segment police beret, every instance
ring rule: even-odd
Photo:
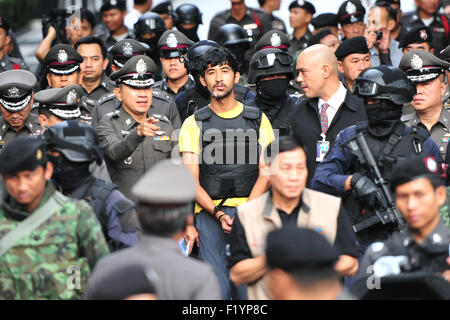
[[[255,51],[257,51],[269,48],[274,48],[284,50],[286,51],[289,47],[290,46],[290,42],[288,36],[283,32],[279,30],[271,30],[267,32],[256,42],[255,47]]]
[[[445,61],[450,62],[450,45],[445,48],[446,49],[441,50],[440,55]]]
[[[430,28],[426,26],[421,26],[413,28],[403,35],[403,36],[400,41],[398,46],[399,48],[403,48],[412,43],[421,43],[425,42],[432,43],[432,33]]]
[[[412,50],[405,53],[400,61],[399,68],[403,70],[409,79],[414,83],[424,82],[432,80],[436,78],[446,70],[450,67],[450,63],[447,62],[438,58],[431,53],[427,51],[423,50]]]
[[[319,29],[325,27],[329,27],[331,26],[338,27],[338,19],[336,14],[332,13],[323,13],[313,18],[310,23],[312,24],[315,29]]]
[[[33,73],[25,70],[8,70],[0,73],[0,104],[9,112],[18,112],[26,108],[30,102],[33,88],[36,84],[37,80]]]
[[[100,9],[101,13],[102,12],[114,9],[118,9],[122,11],[125,11],[126,9],[126,1],[124,0],[108,0],[104,1]]]
[[[328,28],[324,28],[315,33],[309,40],[307,45],[309,46],[307,47],[317,44],[319,44],[322,39],[329,35],[333,35],[332,31]]]
[[[173,7],[170,1],[164,1],[155,6],[151,11],[160,14],[173,14]]]
[[[7,36],[9,33],[10,27],[8,21],[4,17],[0,17],[0,28],[3,28],[6,32]]]
[[[118,71],[111,74],[110,78],[117,83],[121,83],[132,87],[141,88],[147,88],[153,86],[154,82],[154,75],[159,71],[152,59],[147,56],[139,55],[140,56],[135,56],[127,61],[123,67]]]
[[[343,41],[339,46],[335,52],[335,55],[339,61],[343,59],[349,55],[355,53],[365,54],[369,53],[369,51],[367,43],[365,37],[361,36],[357,37],[354,37]]]
[[[431,178],[435,181],[440,181],[440,175],[441,171],[439,163],[432,157],[411,156],[412,157],[401,160],[394,166],[392,175],[390,181],[390,187],[393,192],[395,192],[395,188],[398,186],[423,177]]]
[[[52,47],[47,54],[44,60],[44,64],[46,65],[48,70],[52,73],[59,75],[65,75],[70,74],[78,70],[80,66],[79,66],[83,61],[83,57],[72,46],[65,44],[59,44]]]
[[[163,160],[154,165],[134,186],[131,191],[132,195],[137,198],[139,202],[154,205],[182,205],[187,204],[195,200],[196,192],[196,183],[194,177],[186,166],[175,164],[172,160],[169,159]]]
[[[337,15],[338,20],[341,25],[349,24],[354,23],[360,21],[364,21],[365,9],[359,0],[348,0],[343,2],[339,8]]]
[[[326,238],[317,232],[311,229],[289,226],[269,232],[266,241],[266,253],[268,266],[273,269],[278,268],[290,272],[296,272],[297,275],[302,275],[310,280],[314,280],[320,278],[335,275],[334,265],[339,260],[339,252],[330,244]]]
[[[166,30],[162,35],[158,42],[158,47],[161,52],[161,56],[167,58],[174,58],[178,57],[182,54],[186,53],[187,49],[195,43],[184,35],[184,34],[177,30]]]
[[[290,10],[294,8],[301,8],[307,11],[313,15],[314,15],[316,11],[314,5],[311,3],[307,1],[301,0],[298,0],[291,2],[288,9]]]
[[[79,102],[84,93],[83,88],[79,85],[72,85],[62,88],[58,88],[43,90],[36,93],[35,97],[35,101],[39,103],[39,108],[43,108],[47,110],[59,118],[65,120],[74,119],[78,118],[81,114],[79,107]]]
[[[44,140],[34,136],[28,136],[24,137],[20,137],[12,141],[5,146],[0,154],[0,174],[12,174],[23,171],[34,171],[39,165],[46,166],[47,160]]]
[[[118,67],[122,68],[125,63],[132,57],[138,55],[147,55],[150,51],[150,47],[146,44],[138,41],[134,39],[124,39],[117,42],[112,46],[108,50],[111,55],[113,59],[113,63],[117,65]]]

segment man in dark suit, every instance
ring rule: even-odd
[[[323,160],[328,152],[332,147],[335,139],[339,131],[351,125],[367,119],[362,99],[352,95],[350,91],[345,88],[338,78],[338,70],[336,57],[332,50],[325,45],[317,44],[306,49],[298,56],[296,68],[299,74],[297,80],[301,85],[306,98],[300,100],[294,112],[291,125],[295,137],[304,142],[307,149],[308,168],[309,176],[307,183],[308,187],[315,171],[317,164]]]

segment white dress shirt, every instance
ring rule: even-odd
[[[328,101],[324,101],[321,97],[318,101],[318,106],[319,114],[320,114],[322,109],[322,105],[326,102],[329,106],[326,111],[326,112],[328,119],[328,125],[330,125],[333,119],[340,107],[344,101],[346,96],[347,90],[341,82],[340,83],[338,90],[332,95]]]

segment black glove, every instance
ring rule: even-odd
[[[359,173],[355,173],[350,181],[350,185],[357,198],[360,200],[361,204],[373,207],[376,203],[378,190],[377,187],[373,181],[367,177],[362,175]]]

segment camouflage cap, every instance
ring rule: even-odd
[[[138,88],[148,88],[153,86],[154,82],[154,75],[159,71],[156,65],[150,57],[142,55],[136,56],[127,61],[123,67],[123,68],[118,71],[111,74],[110,78],[114,81],[119,84],[124,84],[131,87]]]
[[[189,47],[196,43],[192,41],[181,32],[177,30],[166,30],[162,35],[158,42],[158,47],[161,53],[161,56],[165,58],[175,58],[180,56],[186,53]]]
[[[35,101],[39,103],[39,108],[43,108],[47,110],[57,117],[64,120],[77,119],[81,114],[79,107],[79,103],[81,98],[84,94],[83,88],[79,85],[71,85],[63,88],[58,88],[43,90],[36,93],[35,97]]]
[[[26,108],[29,104],[31,100],[33,87],[37,84],[37,80],[33,73],[25,70],[11,70],[0,73],[0,104],[9,112],[18,112]]]
[[[407,76],[413,83],[417,83],[429,81],[434,79],[445,72],[450,67],[450,63],[447,62],[438,58],[430,52],[423,50],[412,50],[405,53],[400,61],[399,68],[403,70]]]
[[[288,36],[283,32],[279,30],[271,30],[267,32],[256,42],[255,47],[255,51],[263,50],[264,49],[273,48],[280,49],[285,51],[289,48],[290,44],[290,42]]]
[[[47,160],[44,140],[34,136],[28,136],[24,137],[20,137],[12,141],[5,146],[0,154],[0,174],[12,174],[23,171],[34,171],[39,165],[46,166]]]
[[[186,166],[175,164],[172,160],[168,159],[159,162],[150,169],[135,185],[131,191],[133,196],[137,198],[139,202],[155,205],[183,205],[191,202],[195,200],[196,192],[196,183],[192,174]]]
[[[80,69],[80,63],[82,63],[84,59],[74,48],[69,45],[65,44],[59,44],[52,47],[47,54],[44,60],[44,64],[45,64],[49,72],[58,75],[64,75],[71,74],[76,71]]]
[[[113,62],[117,67],[122,68],[126,62],[134,56],[141,55],[147,55],[150,51],[150,47],[146,44],[138,41],[134,39],[124,39],[117,42],[112,46],[108,50],[112,57]]]

